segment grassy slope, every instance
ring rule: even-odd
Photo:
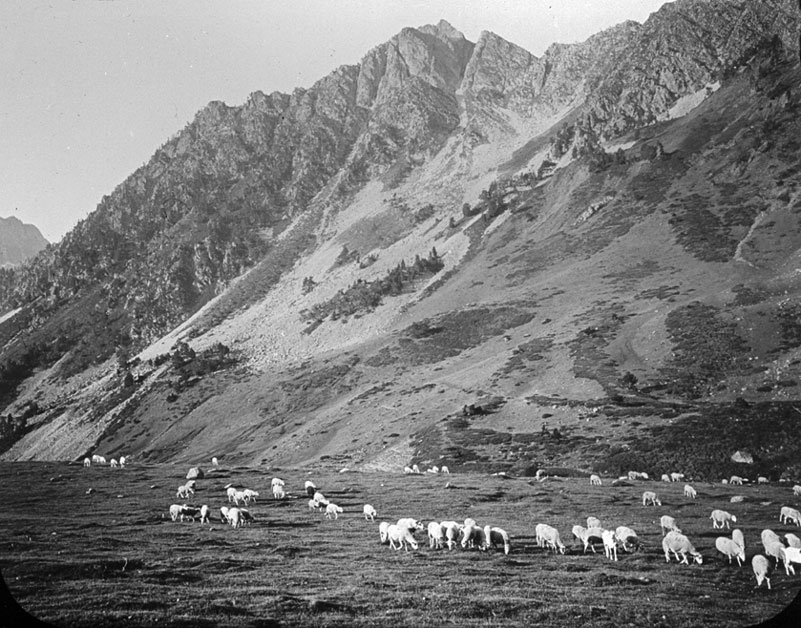
[[[15,599],[34,616],[61,626],[208,626],[236,624],[244,626],[395,626],[576,625],[607,627],[627,625],[736,627],[755,624],[781,612],[799,592],[799,577],[774,572],[771,589],[757,588],[750,566],[730,565],[713,547],[717,535],[708,518],[711,508],[720,507],[735,513],[745,535],[748,560],[760,549],[759,532],[767,526],[782,534],[794,529],[775,520],[780,505],[799,505],[788,484],[735,487],[697,483],[698,500],[682,498],[682,484],[639,482],[624,486],[591,487],[586,480],[557,479],[541,482],[466,474],[407,476],[397,473],[330,473],[305,469],[222,468],[199,481],[192,503],[209,505],[215,514],[226,503],[224,487],[227,483],[258,489],[263,497],[250,508],[258,520],[252,527],[235,530],[214,520],[209,524],[171,522],[167,513],[178,485],[184,482],[185,466],[133,464],[121,470],[52,463],[0,464],[0,570]],[[378,542],[378,523],[363,520],[362,504],[373,503],[383,521],[411,515],[425,521],[471,518],[507,529],[512,540],[512,553],[430,550],[422,533],[419,551],[396,552]],[[583,554],[569,530],[592,514],[608,528],[624,524],[636,529],[644,549],[612,563],[601,554]],[[665,564],[658,517],[672,513],[705,558],[703,566]],[[346,511],[333,522],[308,509],[300,488],[308,477]],[[554,555],[536,546],[532,527],[541,521],[556,526],[568,548],[565,555]],[[271,476],[284,477],[290,498],[279,503],[266,498]],[[648,488],[661,494],[663,507],[642,507],[639,495]],[[746,497],[743,503],[728,503],[735,493]]]

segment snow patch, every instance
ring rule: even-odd
[[[703,88],[691,94],[679,98],[670,109],[666,112],[657,116],[658,121],[674,120],[687,114],[698,106],[708,97],[720,88],[720,82],[709,83]]]

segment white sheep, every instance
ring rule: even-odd
[[[781,538],[773,530],[769,529],[764,529],[761,533],[761,541],[765,549],[767,546],[775,542],[781,543]]]
[[[486,525],[484,529],[484,533],[486,546],[487,549],[498,547],[502,544],[504,549],[504,554],[509,555],[511,547],[509,535],[504,529],[497,527]]]
[[[97,454],[93,454],[95,455],[92,455],[91,462],[96,464],[101,462],[101,456]]]
[[[322,507],[321,503],[311,498],[308,502],[309,509],[317,511]]]
[[[313,497],[317,489],[316,485],[310,480],[306,480],[304,484],[304,488],[308,497]]]
[[[439,467],[435,465],[427,469],[426,473],[438,474],[439,472]]]
[[[564,554],[566,549],[560,538],[559,533],[557,529],[547,524],[540,523],[535,526],[535,533],[537,545],[540,547],[548,547],[553,549],[554,553],[559,552]]]
[[[421,472],[417,464],[412,465],[412,469],[413,473],[418,474],[422,473]]]
[[[389,542],[388,534],[388,530],[390,526],[388,522],[384,521],[379,524],[380,543],[385,544]]]
[[[671,482],[671,479],[669,475],[667,474],[662,474],[661,476],[661,480],[664,482]]]
[[[589,516],[588,518],[587,516],[587,526],[586,526],[588,529],[598,527],[596,528],[601,528],[601,522],[598,518],[593,516]]]
[[[728,483],[731,485],[742,485],[743,483],[743,478],[739,476],[733,475],[732,475]]]
[[[801,512],[794,508],[786,506],[782,506],[781,508],[779,520],[783,523],[794,523],[799,526],[801,526]]]
[[[732,540],[740,546],[745,551],[745,544],[743,532],[739,529],[734,529],[732,532]]]
[[[670,474],[670,478],[672,482],[678,482],[683,480],[685,476],[683,473],[673,472],[671,473]]]
[[[110,467],[112,468],[116,468],[118,467],[118,463],[116,459],[112,458],[110,461]]]
[[[455,521],[442,521],[440,524],[444,531],[447,546],[450,551],[456,546],[461,529],[460,525]]]
[[[801,539],[796,535],[792,533],[787,533],[784,535],[787,542],[788,547],[793,548],[801,548]]]
[[[759,476],[757,479],[757,483],[760,484],[766,484],[769,482],[767,477],[763,476]]]
[[[201,509],[196,507],[190,506],[185,504],[181,506],[180,515],[180,520],[183,521],[185,517],[192,520],[194,522],[196,517],[199,517],[201,513]]]
[[[582,540],[584,544],[584,552],[586,552],[587,547],[590,547],[595,554],[594,542],[599,542],[603,545],[603,535],[604,529],[600,527],[592,527],[590,528],[586,528]]]
[[[801,485],[797,484],[793,486],[793,492],[794,496],[801,496]]]
[[[760,554],[756,554],[752,559],[752,569],[755,575],[757,582],[757,587],[761,586],[763,579],[767,582],[768,589],[771,589],[769,574],[771,570],[769,561],[766,557]]]
[[[728,557],[729,563],[731,563],[732,557],[736,557],[739,567],[745,560],[745,555],[744,548],[733,540],[727,537],[717,537],[715,543],[716,549]]]
[[[119,463],[120,467],[124,467],[127,461],[127,459],[125,456],[121,456],[119,460]]]
[[[330,501],[326,506],[325,514],[326,518],[331,519],[331,518],[338,519],[338,514],[343,513],[343,508],[337,505]]]
[[[240,509],[236,507],[229,508],[227,515],[228,521],[232,527],[237,528],[243,526],[243,519],[242,514]]]
[[[729,528],[731,527],[729,522],[737,522],[736,516],[726,511],[719,509],[714,509],[711,513],[709,518],[712,520],[713,528],[722,528],[724,527]]]
[[[405,466],[403,470],[404,474],[412,474],[414,473],[413,469],[409,466]]]
[[[237,488],[230,486],[226,489],[228,500],[229,504],[230,503],[234,501],[234,497],[237,492]]]
[[[611,560],[618,561],[617,552],[617,546],[615,534],[612,530],[603,530],[601,536],[604,547],[605,556]]]
[[[278,500],[286,498],[286,494],[283,485],[276,484],[272,486],[272,490],[273,498]]]
[[[591,474],[593,475],[590,475],[590,484],[596,486],[600,486],[602,485],[602,481],[599,475],[595,474]]]
[[[387,536],[391,548],[397,550],[404,548],[407,552],[410,545],[415,551],[418,547],[418,542],[413,538],[411,529],[393,524],[387,528]]]
[[[688,559],[688,554],[693,557],[698,564],[702,564],[703,560],[702,556],[694,547],[686,536],[675,531],[671,531],[663,538],[662,545],[667,562],[670,562],[670,553],[672,552],[676,559],[679,563],[689,564]],[[678,560],[681,554],[682,560]]]
[[[173,522],[177,521],[180,515],[182,506],[178,504],[174,504],[170,506],[169,513]]]
[[[585,540],[587,530],[584,526],[578,525],[574,525],[572,528],[572,533],[575,538],[584,545],[585,551],[587,546]],[[593,548],[592,548],[595,553],[594,546]]]
[[[676,531],[680,533],[682,532],[678,526],[674,517],[667,515],[662,515],[660,519],[660,526],[663,536],[670,531]]]
[[[252,501],[254,503],[258,500],[256,499],[259,495],[258,491],[257,491],[250,489],[244,489],[242,492],[244,493],[248,501],[248,503]]]
[[[209,523],[209,509],[208,505],[203,505],[201,506],[200,511],[200,522],[203,523]]]
[[[801,565],[801,548],[797,547],[786,547],[784,549],[786,561],[790,565],[790,569],[795,573],[792,564],[797,564]]]
[[[179,498],[188,498],[190,494],[194,494],[194,482],[191,480],[185,484],[178,487],[176,495]]]
[[[692,499],[696,499],[697,497],[697,492],[695,488],[688,484],[685,484],[684,489],[684,496]]]
[[[615,535],[625,552],[631,552],[639,546],[639,540],[635,531],[629,527],[625,526],[618,526],[615,530]]]
[[[450,474],[449,468],[447,466],[443,465],[440,469],[441,473],[446,474]]]
[[[365,520],[374,520],[377,515],[377,511],[373,506],[369,504],[364,504],[363,511]]]
[[[255,517],[251,514],[249,510],[245,508],[239,508],[240,515],[241,525],[250,525],[254,520],[255,522]]]
[[[487,544],[484,529],[476,525],[466,525],[461,530],[462,537],[461,540],[461,544],[462,548],[474,548],[485,549]]]
[[[402,528],[406,528],[410,530],[414,533],[414,531],[422,531],[426,528],[423,523],[413,518],[407,517],[403,517],[398,520],[396,524],[397,526]]]
[[[320,491],[316,491],[313,496],[314,501],[318,502],[321,505],[325,505],[326,507],[329,503],[329,501]]]
[[[644,491],[642,497],[643,506],[647,506],[649,503],[654,506],[661,506],[661,502],[658,497],[656,493],[652,491]]]
[[[273,487],[277,485],[283,487],[285,484],[284,480],[280,478],[277,477],[273,477],[271,481],[271,487]]]
[[[233,499],[234,503],[238,506],[242,502],[248,505],[250,497],[242,490],[236,490],[233,495]]]
[[[230,511],[229,507],[223,506],[221,507],[220,508],[221,518],[221,522],[224,523],[228,523],[230,522],[229,515],[229,511]]]
[[[213,467],[217,467],[219,466],[219,462],[217,457],[212,457],[211,462]]]
[[[86,467],[90,467],[91,465],[91,461],[88,457],[83,459],[83,466]]]
[[[774,541],[765,545],[765,552],[767,556],[774,557],[776,560],[776,567],[778,567],[780,561],[784,563],[786,575],[790,575],[790,572],[795,573],[794,569],[788,561],[786,554],[785,548],[780,541]]]
[[[445,537],[444,530],[440,522],[434,521],[430,521],[427,528],[428,533],[429,545],[431,549],[441,549],[445,542]]]

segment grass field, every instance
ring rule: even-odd
[[[768,526],[780,534],[798,529],[778,523],[780,505],[800,506],[789,484],[739,487],[696,483],[698,500],[682,498],[683,483],[641,482],[593,487],[583,478],[536,480],[465,474],[408,476],[400,473],[341,473],[237,467],[216,470],[199,480],[192,504],[209,504],[214,517],[210,524],[171,522],[168,512],[178,485],[185,483],[185,466],[131,464],[123,469],[62,463],[0,463],[0,567],[5,582],[18,603],[34,617],[59,626],[504,626],[749,626],[776,616],[791,603],[801,587],[801,575],[786,576],[783,569],[772,572],[772,589],[757,588],[750,566],[730,565],[713,547],[720,530],[713,530],[708,515],[716,506],[731,511],[745,534],[747,561],[761,548],[759,533]],[[424,533],[418,533],[419,551],[395,551],[379,543],[378,522],[406,516],[432,520],[473,518],[508,530],[513,551],[430,550]],[[638,532],[644,548],[613,563],[600,552],[584,554],[569,530],[590,515],[598,516],[606,528],[627,524]],[[665,563],[658,520],[661,514],[672,514],[705,558],[702,566]],[[225,484],[258,489],[262,496],[250,508],[258,520],[250,527],[234,529],[219,522],[219,506],[226,505]],[[309,509],[301,487],[309,479],[345,510],[336,521]],[[558,527],[568,551],[557,556],[536,546],[533,529],[539,521]],[[285,478],[289,499],[278,502],[268,497],[271,476]],[[641,494],[646,488],[658,491],[664,506],[643,508]],[[380,513],[375,523],[363,520],[362,504],[372,503]],[[743,503],[729,503],[732,495],[743,495]]]

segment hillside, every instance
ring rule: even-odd
[[[0,217],[0,267],[14,267],[33,257],[49,244],[36,226],[22,223],[19,219],[12,216],[7,218]]]
[[[444,461],[452,468],[532,473],[540,466],[660,472],[675,465],[704,478],[741,468],[729,456],[745,448],[756,460],[745,474],[798,477],[801,453],[787,436],[797,430],[801,336],[797,324],[799,227],[798,16],[796,3],[677,0],[640,24],[624,23],[581,44],[553,46],[540,59],[489,32],[470,43],[448,23],[409,29],[306,90],[287,95],[254,93],[241,108],[212,103],[118,188],[75,231],[1,284],[8,315],[0,322],[4,459],[78,459],[91,450],[155,461],[201,461],[215,455],[240,464],[356,466],[383,470]]]

